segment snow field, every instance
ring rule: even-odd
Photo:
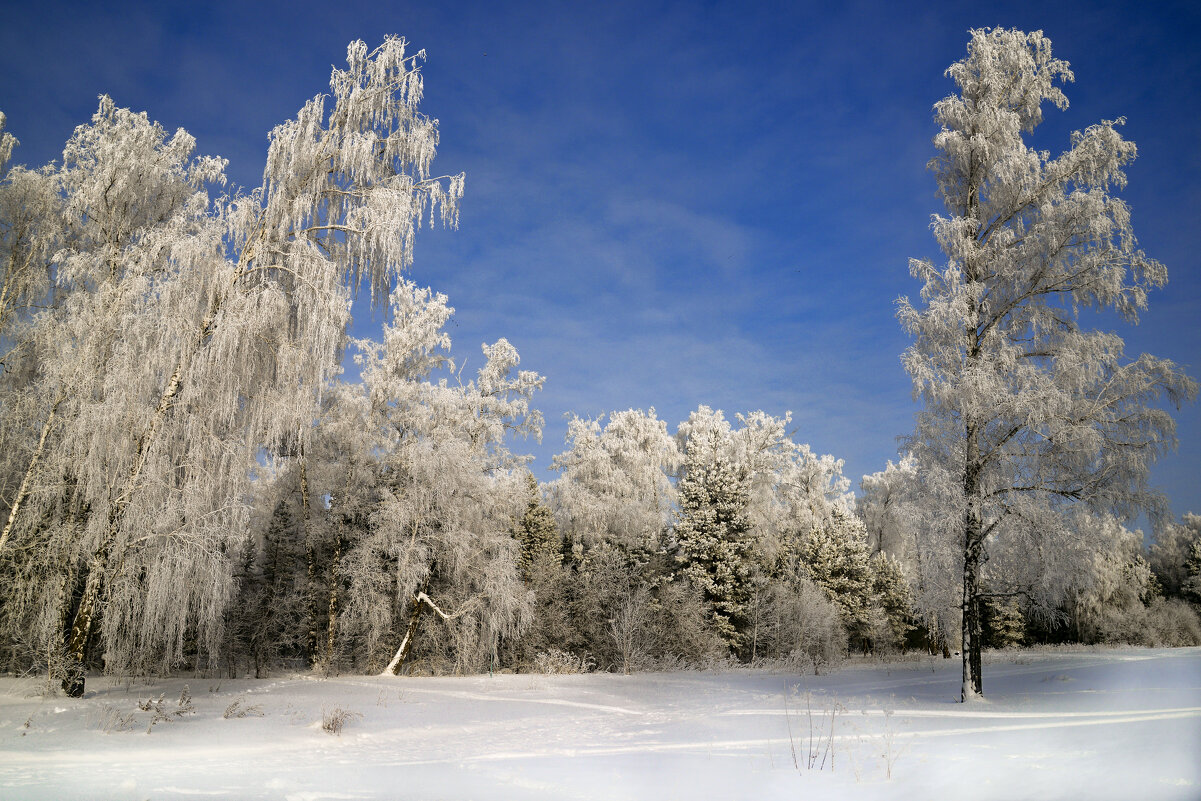
[[[39,698],[34,680],[0,679],[0,798],[9,799],[427,799],[930,799],[935,792],[976,799],[1201,799],[1201,648],[1169,650],[1010,652],[992,655],[984,669],[986,700],[958,705],[960,663],[956,659],[855,664],[833,675],[815,677],[755,671],[570,676],[516,675],[422,678],[341,677],[323,680],[305,676],[257,681],[178,678],[143,684],[93,678],[84,699]],[[155,715],[138,704],[165,694],[163,708],[170,716],[186,684],[196,711],[148,728]],[[338,737],[322,731],[323,717],[337,708],[354,713]]]

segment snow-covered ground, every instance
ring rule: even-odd
[[[174,679],[143,684],[91,678],[84,699],[40,698],[32,680],[0,679],[0,799],[367,799],[808,799],[812,798],[1201,799],[1201,648],[1170,650],[1012,652],[985,659],[985,701],[958,705],[958,660],[852,665],[833,675],[816,677],[757,672],[558,676],[506,675],[458,678],[296,677],[267,680]],[[138,705],[165,693],[164,710],[172,713],[186,684],[196,711],[147,728],[155,714]],[[354,712],[338,737],[322,731],[323,714],[338,708]],[[222,716],[235,701],[247,717]]]

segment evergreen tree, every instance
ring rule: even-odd
[[[241,565],[238,593],[230,611],[231,660],[245,658],[252,667],[256,678],[262,677],[282,659],[300,655],[304,638],[306,612],[304,606],[305,559],[298,524],[288,503],[280,500],[276,505],[266,528],[260,536],[247,542]]]
[[[1192,541],[1185,564],[1186,578],[1181,587],[1182,593],[1187,600],[1197,604],[1201,604],[1201,538]]]
[[[874,578],[863,523],[856,517],[835,511],[827,524],[815,528],[802,540],[799,551],[799,566],[839,609],[843,622],[852,641],[867,646],[879,615],[874,588]]]
[[[992,648],[1004,648],[1023,644],[1026,636],[1026,621],[1020,602],[1015,598],[986,596],[983,611],[983,631],[985,645]]]
[[[915,628],[913,610],[914,605],[913,596],[903,568],[899,561],[881,550],[871,557],[870,564],[874,600],[880,611],[880,618],[874,638],[883,644],[893,647],[904,647],[907,634]]]
[[[711,621],[714,628],[731,649],[736,649],[742,644],[747,605],[751,590],[751,540],[746,513],[747,501],[746,475],[724,454],[720,436],[714,430],[701,437],[690,437],[687,448],[684,474],[679,483],[680,508],[676,534],[679,546],[679,558],[686,576],[702,590],[705,599],[711,606]]]
[[[1187,597],[1186,587],[1190,577],[1189,569],[1190,552],[1201,544],[1201,516],[1185,512],[1180,523],[1168,521],[1158,527],[1149,551],[1149,562],[1162,588],[1164,595],[1168,597]],[[1192,575],[1196,575],[1197,567],[1195,561]]]
[[[550,509],[543,503],[537,481],[532,473],[527,472],[526,477],[527,504],[524,513],[516,523],[513,536],[519,541],[521,548],[519,564],[523,580],[529,583],[538,564],[559,562],[561,544],[554,516]]]

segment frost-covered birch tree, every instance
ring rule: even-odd
[[[4,115],[0,112],[0,399],[4,407],[0,415],[0,441],[7,445],[0,457],[0,559],[7,549],[21,503],[32,489],[33,476],[26,467],[35,454],[44,450],[44,442],[50,431],[37,420],[44,412],[41,399],[35,389],[39,358],[35,345],[34,313],[50,307],[52,302],[51,258],[63,243],[62,203],[52,169],[29,170],[19,166],[7,170],[8,162],[18,141],[4,130]]]
[[[27,380],[4,410],[26,424],[28,436],[10,441],[19,454],[19,482],[6,499],[7,519],[1,540],[12,549],[18,573],[26,576],[17,610],[26,603],[48,638],[68,619],[77,581],[82,587],[67,648],[78,668],[81,664],[112,548],[139,488],[169,492],[186,482],[186,460],[142,485],[146,465],[161,458],[144,426],[157,418],[146,410],[164,359],[172,360],[178,328],[187,326],[187,307],[179,285],[197,275],[208,275],[211,261],[221,258],[203,185],[221,178],[221,160],[191,157],[194,141],[182,131],[169,138],[162,128],[103,99],[90,125],[80,126],[66,146],[60,169],[37,173],[52,182],[52,191],[60,200],[64,247],[52,258],[57,302],[28,319],[21,346],[35,363]],[[133,534],[136,557],[145,553],[157,527],[150,523]],[[144,635],[137,625],[113,627],[127,643]],[[167,519],[181,513],[179,505],[155,509]],[[110,563],[136,569],[137,557]],[[179,518],[163,524],[162,534],[174,530]],[[75,692],[78,683],[68,678],[67,687]],[[148,503],[159,508],[161,494]],[[6,436],[20,431],[5,425]]]
[[[934,518],[944,524],[930,534],[953,542],[960,556],[955,574],[961,588],[964,699],[981,694],[982,567],[999,574],[1038,560],[1037,574],[1052,580],[1072,530],[1064,516],[1077,505],[1129,515],[1140,509],[1163,510],[1163,500],[1148,484],[1149,465],[1174,443],[1174,422],[1156,401],[1194,399],[1197,387],[1174,363],[1146,355],[1127,359],[1119,335],[1086,329],[1080,314],[1108,309],[1133,322],[1146,307],[1148,292],[1166,283],[1166,268],[1139,250],[1128,206],[1114,194],[1126,181],[1124,169],[1136,156],[1136,148],[1118,133],[1122,120],[1104,121],[1072,135],[1070,148],[1058,157],[1030,147],[1025,138],[1041,121],[1044,102],[1065,109],[1068,101],[1057,83],[1073,79],[1067,63],[1053,57],[1050,42],[1041,32],[972,30],[967,56],[946,70],[959,90],[935,105],[937,155],[930,161],[946,211],[933,217],[932,228],[947,261],[911,260],[911,273],[923,284],[919,302],[901,298],[897,315],[914,341],[902,358],[923,406],[908,447],[921,464]],[[1064,589],[1051,582],[1046,594]]]
[[[532,371],[518,369],[519,353],[504,339],[482,348],[485,360],[474,381],[431,380],[430,372],[449,364],[450,339],[441,329],[452,313],[445,297],[402,282],[391,295],[393,322],[385,327],[383,343],[355,339],[363,385],[346,387],[361,413],[358,425],[374,439],[358,452],[358,460],[373,463],[368,486],[357,491],[373,495],[363,530],[345,557],[348,585],[347,613],[366,634],[369,652],[392,654],[383,673],[398,673],[413,650],[423,614],[429,612],[446,624],[447,652],[456,669],[479,668],[483,659],[495,656],[499,638],[518,634],[530,615],[532,600],[519,573],[520,545],[512,535],[513,522],[527,506],[525,459],[508,451],[510,436],[541,436],[542,417],[529,402],[544,380]]]
[[[861,494],[856,502],[856,512],[865,524],[869,547],[878,555],[887,555],[901,566],[908,581],[913,610],[924,625],[926,642],[932,653],[940,649],[945,657],[950,657],[948,642],[959,622],[956,607],[956,587],[945,578],[954,573],[960,556],[951,540],[931,535],[939,530],[939,523],[916,459],[907,453],[897,463],[889,461],[884,470],[862,477]]]
[[[54,260],[53,278],[67,296],[58,308],[38,318],[35,337],[44,354],[30,392],[37,417],[23,472],[37,492],[18,489],[5,499],[12,530],[24,553],[61,553],[56,577],[33,603],[48,630],[67,624],[68,692],[82,693],[82,668],[93,629],[100,625],[107,669],[144,669],[178,660],[189,629],[214,648],[231,585],[226,538],[245,527],[249,477],[260,449],[302,451],[322,387],[338,362],[352,289],[365,281],[376,295],[411,263],[415,231],[426,221],[455,225],[464,177],[432,175],[438,124],[419,112],[422,52],[408,54],[405,40],[392,37],[372,52],[360,41],[348,47],[348,67],[331,73],[331,97],[319,96],[271,134],[263,185],[252,193],[210,202],[204,185],[221,180],[221,160],[190,157],[195,142],[183,130],[168,138],[161,127],[102,98],[92,124],[76,130],[56,176],[69,243]]]
[[[549,486],[551,506],[556,515],[560,530],[577,550],[590,548],[604,540],[630,550],[656,550],[662,546],[662,539],[669,527],[677,492],[670,479],[682,461],[676,443],[652,408],[647,412],[633,409],[610,413],[607,424],[602,417],[592,420],[575,417],[568,421],[566,440],[570,447],[553,458],[552,466],[561,476]]]
[[[729,437],[730,457],[746,471],[748,482],[748,520],[756,542],[756,549],[765,566],[770,566],[797,536],[827,523],[837,514],[850,514],[853,497],[849,481],[842,474],[843,461],[828,454],[816,455],[808,444],[794,442],[790,431],[791,413],[776,417],[761,411],[735,415],[740,426],[731,430]],[[708,413],[706,407],[700,407],[681,428],[686,432]]]

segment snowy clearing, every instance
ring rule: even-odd
[[[144,684],[94,678],[84,699],[40,698],[33,680],[0,679],[0,796],[6,799],[371,799],[669,799],[928,798],[963,790],[969,798],[1197,799],[1201,791],[1201,649],[1013,652],[985,655],[985,701],[958,705],[961,666],[956,659],[853,665],[834,675],[817,677],[755,672],[618,675],[508,675],[451,678],[295,677],[266,680],[173,679]],[[323,718],[338,709],[349,712],[340,736],[322,731]],[[138,707],[162,695],[165,717],[146,734],[156,712]],[[174,715],[186,684],[195,712]]]

